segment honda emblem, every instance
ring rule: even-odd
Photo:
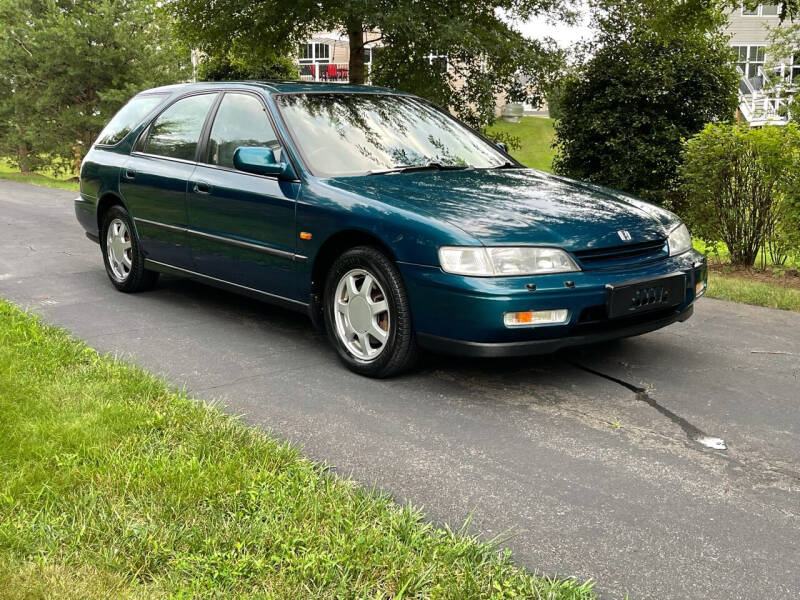
[[[631,241],[632,237],[630,233],[626,230],[619,230],[617,233],[622,241]]]

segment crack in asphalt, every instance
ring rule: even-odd
[[[615,383],[631,391],[636,395],[636,399],[644,402],[675,423],[679,425],[689,439],[713,450],[728,450],[727,445],[723,439],[709,436],[702,430],[685,419],[660,404],[648,394],[647,390],[617,377],[596,370],[576,362],[566,361],[571,365],[576,368]],[[774,465],[760,457],[750,457],[751,460],[731,456],[727,452],[713,453],[727,462],[729,466],[749,474],[751,479],[768,483],[781,479],[788,482],[790,489],[796,489],[800,479],[800,472],[787,468]],[[790,514],[794,517],[800,516],[794,513]]]
[[[635,393],[636,399],[649,405],[681,428],[689,439],[709,448],[717,450],[727,450],[727,445],[721,438],[710,436],[702,430],[685,419],[660,404],[648,394],[647,390],[616,377],[601,372],[575,362],[567,361],[574,367],[618,384]]]

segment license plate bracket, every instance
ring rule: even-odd
[[[606,286],[607,292],[607,308],[609,319],[618,318],[679,305],[684,301],[686,293],[686,275],[682,272],[655,279],[636,281]]]

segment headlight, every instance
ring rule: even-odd
[[[474,276],[511,276],[569,272],[581,270],[565,251],[555,248],[521,247],[453,247],[440,247],[439,252],[440,263],[443,270],[449,273]]]
[[[668,239],[668,243],[670,256],[681,254],[692,248],[692,241],[691,236],[685,224],[681,224],[670,233]]]

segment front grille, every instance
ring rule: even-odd
[[[584,250],[574,252],[581,265],[588,269],[595,268],[617,267],[635,263],[639,264],[658,260],[668,256],[668,247],[665,239],[651,241],[604,248]]]

